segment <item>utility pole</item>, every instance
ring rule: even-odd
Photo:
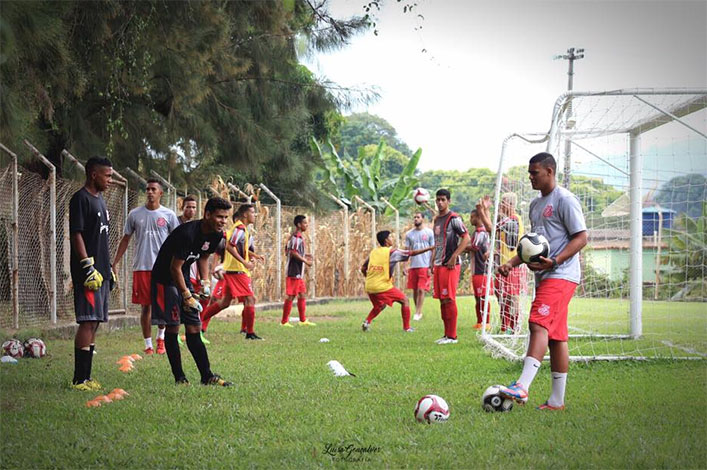
[[[568,80],[567,91],[573,91],[574,61],[584,58],[584,48],[569,48],[566,54],[556,55],[552,58],[556,60],[560,59],[569,61],[568,74]],[[565,188],[569,189],[571,168],[571,140],[566,137],[565,140],[565,156],[563,176],[563,181],[562,183]],[[568,103],[566,125],[566,130],[571,130],[575,124],[572,114],[572,100],[570,96]]]

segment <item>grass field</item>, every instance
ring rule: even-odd
[[[142,351],[138,328],[100,334],[92,373],[108,390],[120,386],[132,395],[125,400],[89,409],[83,404],[97,394],[76,392],[68,388],[73,366],[73,344],[66,340],[48,340],[49,357],[0,367],[0,419],[2,434],[0,460],[3,469],[52,468],[294,468],[366,466],[376,468],[528,468],[704,468],[707,457],[707,364],[703,361],[664,361],[578,364],[570,368],[566,412],[542,412],[534,409],[550,395],[549,367],[544,365],[533,385],[528,405],[500,415],[482,412],[479,399],[486,386],[516,379],[521,365],[490,358],[474,336],[468,312],[460,317],[459,345],[438,346],[433,343],[443,332],[436,305],[428,300],[425,319],[416,323],[417,332],[403,334],[398,309],[384,311],[367,334],[359,326],[369,307],[365,302],[346,302],[309,307],[310,318],[320,324],[315,328],[284,329],[277,326],[279,312],[259,312],[256,330],[267,341],[247,342],[237,332],[240,323],[212,321],[209,350],[213,370],[236,382],[233,388],[175,387],[166,357],[150,357],[138,362],[135,372],[120,373],[115,362],[121,355]],[[412,414],[417,399],[430,392],[444,397],[451,406],[451,418],[446,424],[430,426],[416,423]],[[335,358],[357,377],[335,378],[325,364]],[[184,369],[194,384],[199,377],[190,355],[183,349]],[[371,450],[367,453],[326,452],[350,444]],[[323,336],[331,342],[318,343]]]

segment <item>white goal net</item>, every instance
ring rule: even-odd
[[[538,152],[549,151],[558,160],[558,183],[570,189],[581,201],[588,228],[588,244],[581,253],[582,280],[569,307],[570,356],[574,360],[673,358],[701,359],[707,357],[707,266],[707,90],[671,90],[625,90],[597,93],[570,93],[562,95],[555,104],[550,132],[512,135],[504,141],[494,202],[496,214],[502,194],[514,193],[518,200],[515,210],[529,232],[528,205],[538,192],[531,189],[527,175],[528,160]],[[480,336],[492,353],[511,359],[523,358],[527,345],[528,315],[534,287],[532,273],[527,273],[517,296],[497,296],[491,303],[491,328]],[[499,302],[512,304],[511,313],[519,316],[515,328],[503,328]],[[499,236],[495,229],[492,235],[498,251]]]

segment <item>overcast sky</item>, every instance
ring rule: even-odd
[[[590,91],[642,87],[707,87],[707,1],[561,1],[419,0],[412,14],[402,12],[402,4],[388,0],[378,16],[378,37],[371,32],[359,36],[345,49],[311,58],[308,63],[318,74],[346,86],[368,85],[378,87],[382,98],[370,107],[357,110],[379,115],[389,121],[412,149],[424,148],[420,169],[466,169],[472,167],[496,167],[503,138],[511,133],[545,131],[549,128],[553,103],[567,87],[567,61],[552,59],[570,47],[583,47],[587,56],[575,64],[574,90]],[[337,18],[363,13],[364,0],[332,0],[330,10]]]

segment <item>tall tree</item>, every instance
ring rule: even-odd
[[[340,138],[334,141],[338,148],[341,154],[358,155],[359,148],[368,145],[377,145],[382,140],[390,147],[400,152],[404,155],[408,157],[412,156],[412,152],[405,142],[401,140],[393,126],[384,119],[378,116],[367,113],[356,113],[345,117],[340,129]]]

